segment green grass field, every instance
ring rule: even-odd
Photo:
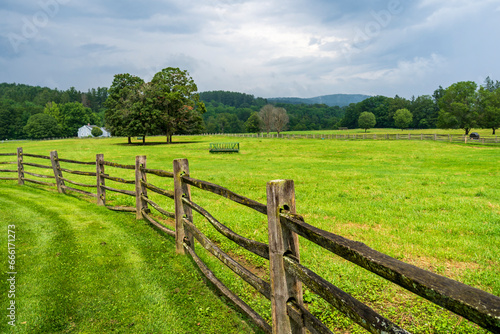
[[[427,141],[342,141],[338,140],[238,138],[241,150],[240,154],[208,154],[209,142],[235,141],[235,137],[174,137],[176,144],[163,146],[164,137],[148,138],[159,145],[127,146],[125,138],[71,140],[5,143],[0,145],[0,153],[13,152],[18,145],[27,153],[48,155],[51,150],[57,150],[61,158],[94,161],[96,153],[103,153],[106,160],[132,165],[136,155],[147,155],[149,168],[172,170],[172,159],[189,158],[191,176],[219,184],[247,197],[265,203],[266,183],[274,179],[292,179],[295,183],[297,210],[309,224],[363,243],[383,253],[500,296],[500,147]],[[301,238],[301,261],[336,285],[414,333],[485,333],[474,325],[359,268]],[[192,200],[205,207],[213,215],[236,232],[258,241],[267,242],[267,217],[220,198],[193,188]],[[255,309],[269,319],[269,304],[215,260],[203,253],[198,245],[200,255],[228,286],[236,291]],[[361,333],[365,331],[344,318],[322,300],[305,290],[305,300],[310,310],[332,328],[342,333]],[[195,222],[204,232],[237,258],[242,259],[259,275],[267,277],[267,263],[239,248],[219,235],[199,216],[195,216]],[[114,205],[134,205],[133,198],[108,193],[108,198]],[[105,172],[132,180],[130,171],[107,167]],[[172,181],[151,177],[148,182],[171,189]],[[167,209],[173,210],[172,200],[150,196]],[[16,182],[1,181],[1,188],[11,189]],[[91,178],[69,176],[70,179],[95,183]],[[74,197],[50,194],[62,199]],[[78,167],[85,171],[93,168]]]
[[[15,293],[16,327],[9,325],[3,313],[0,325],[0,333],[232,333],[244,333],[253,332],[252,328],[206,286],[200,278],[195,265],[185,257],[175,255],[175,245],[172,238],[162,236],[143,221],[136,221],[134,216],[115,213],[72,196],[68,196],[29,186],[8,186],[3,183],[0,187],[0,208],[2,239],[2,247],[5,253],[1,260],[2,272],[7,271],[7,227],[15,231],[16,259],[15,267],[17,272]],[[10,299],[5,292],[10,290],[4,274],[0,286],[2,290],[0,306],[5,314]]]

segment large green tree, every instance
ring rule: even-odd
[[[358,122],[358,126],[366,131],[369,129],[374,127],[376,123],[376,117],[373,113],[369,112],[362,112],[359,117]]]
[[[26,135],[31,139],[39,139],[59,137],[61,130],[56,120],[53,116],[43,113],[32,115],[29,119],[26,126],[24,128]]]
[[[259,116],[258,112],[253,112],[255,113],[252,113],[245,124],[245,128],[247,132],[252,133],[258,133],[260,130],[262,125],[261,124],[262,122]]]
[[[492,134],[495,135],[496,129],[500,128],[500,87],[495,90],[490,91],[487,87],[480,87],[478,93],[478,121],[480,126],[484,128],[488,128],[492,129]]]
[[[96,119],[90,108],[84,107],[81,103],[77,102],[69,102],[71,103],[60,104],[59,107],[61,118],[61,123],[59,123],[63,136],[74,137],[78,135],[78,129],[84,125],[89,124],[95,123]]]
[[[168,67],[155,74],[151,82],[152,86],[151,94],[151,99],[147,101],[150,105],[149,107],[160,111],[160,122],[159,127],[162,133],[166,135],[168,144],[172,142],[172,137],[173,133],[185,127],[187,122],[198,122],[202,120],[198,117],[196,117],[196,113],[203,114],[206,110],[204,103],[200,101],[197,86],[192,78],[186,70],[181,70],[177,68]]]
[[[196,84],[187,71],[169,67],[155,74],[151,82],[145,83],[141,78],[128,74],[116,74],[105,105],[109,109],[106,113],[106,125],[114,135],[123,135],[129,137],[129,144],[131,136],[142,136],[144,142],[147,135],[166,134],[167,142],[171,143],[174,132],[185,133],[201,133],[203,125],[203,119],[199,116],[206,111],[204,103],[199,101]]]
[[[438,119],[438,126],[442,128],[459,128],[464,129],[466,135],[468,135],[470,130],[477,125],[477,110],[476,106],[477,98],[477,94],[476,92],[477,86],[476,82],[468,81],[466,82],[458,82],[448,87],[438,102],[440,109]]]
[[[128,137],[128,142],[131,143],[131,136],[140,135],[139,130],[131,126],[132,118],[132,108],[133,102],[131,99],[132,95],[145,83],[142,79],[136,76],[127,73],[125,74],[118,74],[114,76],[114,79],[112,84],[108,91],[108,95],[104,104],[106,108],[105,115],[105,123],[107,130],[109,130],[113,136],[124,136]]]
[[[401,109],[399,109],[395,112],[394,117],[394,125],[402,130],[406,128],[411,124],[413,120],[413,116],[409,110],[405,108]]]

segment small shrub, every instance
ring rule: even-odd
[[[103,134],[102,130],[98,127],[94,127],[91,132],[92,136],[94,137],[98,137],[102,135]]]

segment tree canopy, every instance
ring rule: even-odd
[[[29,139],[37,139],[54,138],[60,136],[61,130],[56,120],[53,116],[44,113],[40,113],[34,115],[30,117],[24,129]]]
[[[440,108],[438,119],[438,126],[444,128],[457,128],[464,129],[466,135],[469,133],[470,129],[477,125],[477,113],[476,108],[477,96],[476,92],[477,84],[471,81],[465,82],[458,82],[452,85],[445,90],[443,96],[439,99],[438,104]]]
[[[401,129],[402,130],[409,127],[409,126],[413,121],[413,116],[409,110],[405,108],[401,109],[399,109],[395,112],[394,117],[394,123],[396,127]]]
[[[376,123],[376,118],[374,114],[370,112],[362,112],[359,117],[358,122],[359,127],[365,130],[365,132],[369,129],[374,127]]]
[[[144,142],[147,135],[165,134],[167,138],[167,143],[171,142],[172,136],[175,132],[184,133],[201,133],[203,125],[203,121],[200,115],[206,111],[204,104],[199,101],[196,84],[186,71],[169,67],[155,74],[151,82],[146,83],[141,78],[128,74],[116,74],[113,83],[109,90],[109,95],[106,101],[106,126],[112,131],[113,135],[129,136],[129,143],[131,136],[142,136]]]

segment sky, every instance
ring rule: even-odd
[[[494,80],[500,80],[500,0],[465,1],[461,0],[372,0],[149,0],[145,1],[129,0],[0,0],[0,82],[29,84],[65,90],[73,86],[82,91],[99,87],[110,87],[115,74],[130,73],[149,81],[155,73],[169,66],[187,70],[196,83],[199,91],[225,90],[252,94],[257,97],[312,97],[331,94],[358,94],[411,97],[433,93],[440,85],[445,88],[458,81],[474,81],[481,85],[487,76]]]

